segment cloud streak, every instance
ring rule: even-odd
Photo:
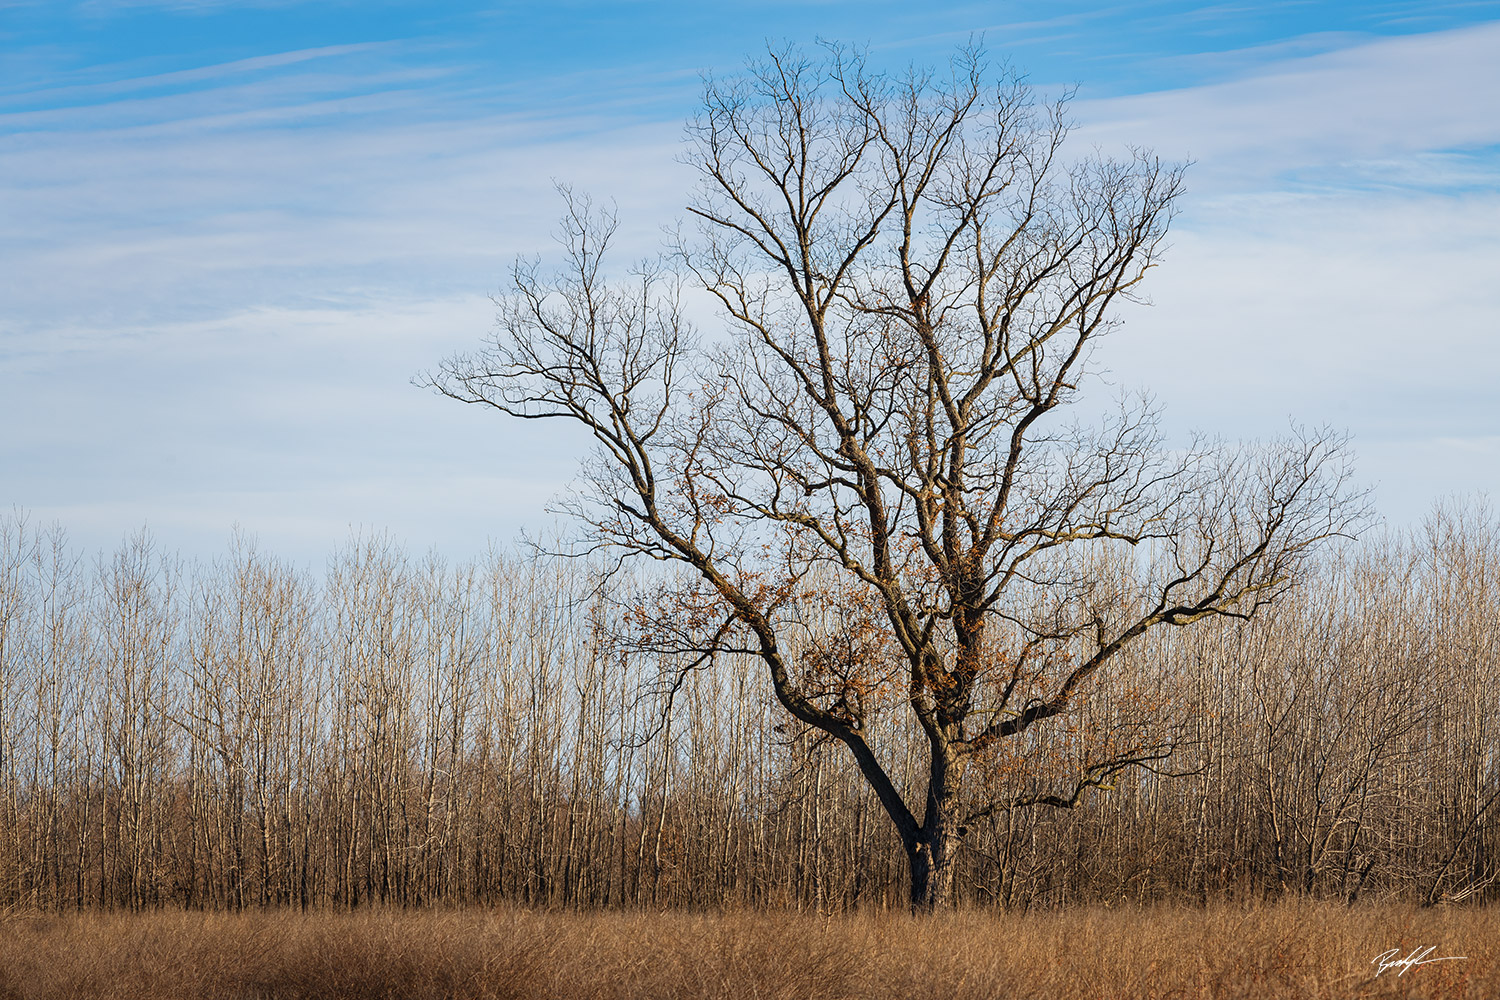
[[[1377,41],[1353,48],[1274,63],[1252,77],[1203,87],[1078,104],[1074,110],[1085,126],[1080,137],[1107,147],[1146,142],[1167,157],[1196,159],[1195,184],[1206,176],[1216,185],[1239,187],[1275,181],[1287,171],[1441,150],[1485,148],[1500,142],[1500,22],[1451,31]]]

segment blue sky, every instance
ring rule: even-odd
[[[141,524],[186,555],[214,555],[238,523],[271,549],[315,565],[353,529],[386,529],[415,548],[465,555],[551,523],[542,508],[569,480],[582,444],[565,430],[514,426],[413,389],[409,378],[485,334],[508,259],[548,248],[557,179],[618,202],[627,252],[649,254],[662,227],[681,216],[686,173],[674,159],[704,71],[731,75],[764,41],[835,39],[867,45],[880,66],[938,61],[975,33],[1049,93],[1075,86],[1078,148],[1147,144],[1167,158],[1194,160],[1171,254],[1103,357],[1117,384],[1154,391],[1176,436],[1197,428],[1237,439],[1277,435],[1291,419],[1351,430],[1362,476],[1391,524],[1415,524],[1438,497],[1500,489],[1500,3],[809,3],[359,3],[0,0],[0,503],[64,525],[83,546],[109,547]]]

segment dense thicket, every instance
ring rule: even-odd
[[[729,658],[682,675],[670,654],[642,652],[624,581],[606,586],[581,563],[496,554],[464,566],[411,557],[387,539],[353,540],[318,578],[237,542],[213,565],[184,565],[139,535],[109,557],[85,561],[57,528],[35,530],[13,515],[0,520],[0,907],[209,907],[515,902],[579,907],[750,904],[838,907],[906,904],[906,862],[878,804],[842,749],[786,722],[753,660]],[[1137,770],[1068,809],[1034,808],[976,818],[965,842],[958,894],[973,903],[1020,907],[1115,899],[1208,899],[1226,895],[1397,896],[1425,901],[1484,894],[1500,863],[1500,525],[1486,510],[1438,510],[1420,532],[1350,545],[1260,619],[1168,631],[1129,651],[1075,715],[1077,740],[1150,729],[1177,747],[1158,773]],[[988,781],[1035,785],[1067,770],[1071,748],[1040,742],[994,765]],[[908,761],[903,790],[920,792],[919,737],[891,714],[867,738]],[[838,629],[842,616],[820,609],[809,594],[808,622]]]

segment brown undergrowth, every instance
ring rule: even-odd
[[[1087,909],[1025,914],[960,913],[924,919],[890,913],[823,917],[780,912],[571,914],[519,911],[204,914],[177,912],[0,917],[0,1000],[155,998],[162,1000],[291,1000],[487,998],[906,998],[1079,998],[1083,1000],[1162,1000],[1176,998],[1500,998],[1500,909],[1436,910],[1297,902],[1254,907]],[[1402,957],[1432,947],[1426,958],[1466,957],[1377,973],[1376,956],[1393,948]]]

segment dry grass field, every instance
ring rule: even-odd
[[[797,998],[1078,998],[1082,1000],[1193,998],[1500,998],[1500,910],[1425,910],[1298,903],[1247,908],[1084,909],[1025,915],[962,913],[926,919],[890,914],[823,917],[761,911],[726,914],[634,913],[575,914],[514,911],[208,914],[164,912],[141,914],[0,917],[0,998],[7,1000],[126,998],[243,1000],[369,998]],[[1431,947],[1427,957],[1466,957],[1377,973],[1376,956],[1395,948],[1401,958]]]

